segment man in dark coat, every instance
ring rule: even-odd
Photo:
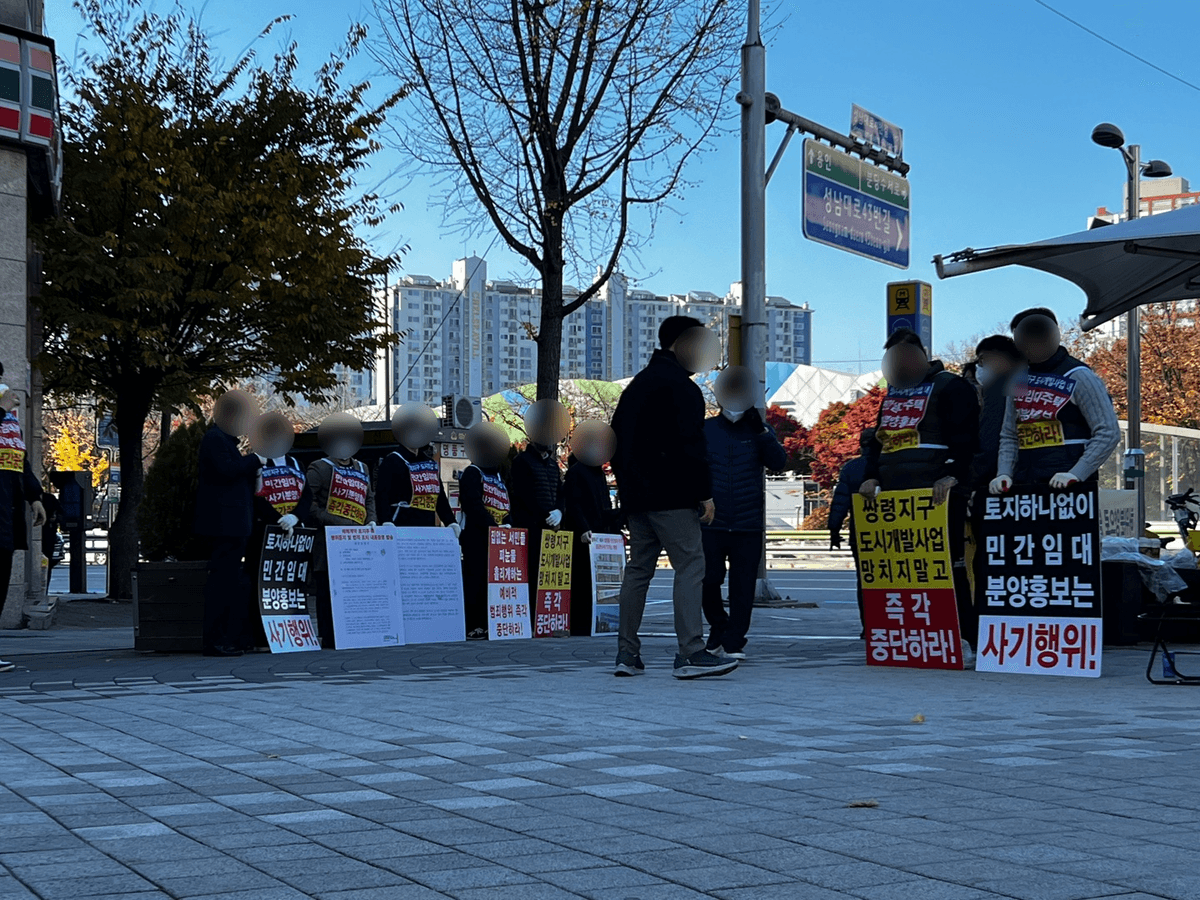
[[[830,506],[828,521],[831,549],[842,549],[841,531],[846,519],[850,520],[850,546],[857,572],[858,554],[852,513],[852,495],[858,492],[866,476],[867,451],[875,437],[875,428],[863,429],[860,435],[860,455],[847,461],[841,468]],[[856,577],[855,581],[860,625],[865,629],[862,588],[860,580]],[[860,638],[865,637],[865,632],[860,632]]]
[[[19,399],[18,392],[0,383],[0,592],[0,615],[8,596],[15,550],[28,550],[25,505],[29,505],[33,513],[33,528],[39,528],[45,523],[46,513],[42,501],[43,492],[29,461],[19,420],[15,412]],[[0,660],[0,672],[9,671],[15,668],[14,664]],[[4,371],[0,365],[0,376]]]
[[[715,512],[704,431],[705,403],[699,387],[690,379],[694,371],[710,366],[694,357],[692,344],[708,337],[699,319],[671,315],[659,327],[660,348],[622,393],[612,421],[618,445],[612,461],[622,509],[627,517],[630,539],[630,559],[621,585],[618,657],[614,674],[625,676],[644,674],[638,634],[644,612],[647,592],[661,552],[665,549],[674,571],[673,605],[678,649],[673,674],[680,679],[725,674],[736,667],[737,661],[716,656],[705,649],[702,610],[702,585],[705,567],[700,525],[712,522]]]
[[[532,610],[535,598],[543,532],[546,528],[559,529],[563,519],[562,479],[557,456],[558,444],[539,431],[530,436],[525,448],[516,455],[511,465],[508,489],[511,504],[509,522],[513,527],[526,529],[528,533],[530,593]]]
[[[489,538],[491,528],[509,526],[510,494],[499,469],[510,449],[510,439],[502,429],[490,422],[484,421],[475,425],[467,432],[465,446],[471,464],[463,470],[459,480],[459,502],[462,521],[462,528],[459,539],[462,552],[465,627],[468,640],[484,640],[488,638],[488,572]]]
[[[719,382],[716,391],[722,407],[720,414],[708,419],[704,427],[716,511],[712,522],[701,527],[706,566],[703,584],[703,610],[710,627],[707,649],[737,659],[744,659],[758,573],[764,550],[765,524],[764,471],[781,471],[787,463],[787,454],[772,428],[764,422],[759,410],[754,407],[748,384],[725,388]],[[732,381],[749,378],[748,370],[731,366],[720,377]],[[722,602],[721,587],[725,579],[728,562],[728,614]]]
[[[1024,364],[1024,359],[1011,336],[997,334],[981,339],[976,348],[976,376],[980,386],[981,402],[978,449],[972,461],[970,476],[970,486],[972,491],[986,491],[997,474],[999,447],[1008,399],[1012,393],[1014,379]]]
[[[219,398],[215,407],[213,424],[202,439],[199,451],[199,473],[194,532],[211,539],[211,552],[205,589],[204,654],[214,656],[239,656],[248,643],[249,580],[243,569],[243,560],[251,531],[257,478],[262,463],[256,454],[241,454],[237,437],[246,433],[251,415],[251,400],[242,391],[230,391]]]
[[[563,526],[573,533],[570,628],[571,636],[590,636],[592,628],[592,585],[590,547],[594,534],[620,534],[618,517],[613,507],[604,465],[610,461],[616,442],[615,435],[608,424],[595,419],[579,423],[572,437],[572,450],[564,482],[565,513]]]

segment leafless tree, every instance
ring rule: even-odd
[[[685,187],[684,166],[723,128],[738,121],[733,99],[743,24],[741,6],[729,0],[374,0],[380,25],[374,51],[384,68],[410,91],[406,115],[399,116],[395,140],[419,170],[439,176],[440,198],[449,227],[473,234],[492,227],[512,250],[534,267],[542,282],[537,379],[539,399],[558,397],[562,319],[592,298],[617,267],[624,251],[633,251],[652,234],[656,211]],[[564,272],[581,284],[600,274],[577,295],[564,302]]]

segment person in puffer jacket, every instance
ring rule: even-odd
[[[753,405],[754,378],[744,367],[729,367],[720,374],[715,391],[722,412],[706,420],[704,428],[716,513],[713,521],[701,528],[706,565],[703,583],[703,610],[710,627],[707,649],[738,659],[744,659],[765,532],[765,508],[764,471],[780,471],[786,464],[786,453],[776,435]],[[728,611],[724,608],[721,590],[728,564]]]

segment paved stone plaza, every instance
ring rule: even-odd
[[[0,900],[85,897],[388,900],[455,898],[666,900],[713,897],[728,900],[947,900],[1200,898],[1200,719],[1195,712],[1200,693],[1144,681],[1145,648],[1109,651],[1099,681],[883,669],[864,667],[848,573],[795,572],[777,577],[784,591],[823,608],[759,611],[749,661],[730,677],[682,683],[672,680],[666,574],[656,583],[643,678],[613,679],[609,638],[470,644],[236,659],[141,655],[125,649],[64,653],[56,633],[0,635],[0,654],[22,665],[0,679]]]

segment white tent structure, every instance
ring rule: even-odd
[[[850,402],[864,395],[882,380],[882,373],[878,371],[857,375],[806,365],[800,365],[768,399],[768,405],[779,405],[806,427],[810,427],[816,423],[822,410],[836,402]]]

